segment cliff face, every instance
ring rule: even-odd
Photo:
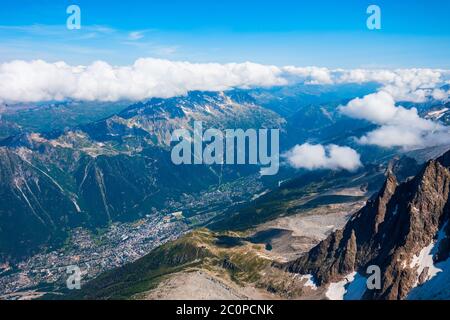
[[[364,276],[369,265],[378,265],[381,270],[381,290],[365,290],[362,299],[404,299],[412,289],[424,283],[437,274],[434,265],[449,258],[450,238],[450,228],[448,222],[450,214],[450,151],[436,160],[429,161],[417,176],[410,180],[400,184],[392,173],[388,173],[385,184],[378,194],[368,201],[365,207],[355,214],[343,229],[333,233],[304,256],[284,266],[288,271],[303,274],[312,274],[318,285],[325,285],[343,280],[346,275],[355,272]]]

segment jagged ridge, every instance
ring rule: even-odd
[[[312,274],[319,285],[340,281],[347,275],[355,271],[364,275],[368,265],[379,265],[382,273],[382,289],[365,291],[363,299],[404,299],[412,288],[430,279],[429,268],[420,269],[413,261],[414,257],[420,255],[421,251],[436,240],[439,232],[446,224],[449,218],[450,162],[450,151],[437,159],[427,162],[421,171],[415,178],[400,184],[393,174],[389,171],[385,184],[378,194],[367,202],[365,206],[353,216],[344,229],[336,231],[316,246],[306,255],[283,266],[289,271],[302,274]],[[445,260],[449,255],[449,229],[447,226],[444,238],[440,243],[437,251],[433,258],[435,263]]]

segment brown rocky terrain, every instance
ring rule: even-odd
[[[369,265],[378,265],[381,270],[381,289],[364,290],[361,299],[404,299],[412,289],[431,279],[439,270],[434,265],[449,258],[450,236],[450,228],[448,222],[450,211],[450,151],[437,159],[428,161],[418,175],[402,183],[398,182],[395,176],[389,171],[384,185],[380,192],[370,199],[365,206],[354,215],[343,229],[333,233],[306,254],[291,262],[281,265],[288,271],[305,275],[312,275],[317,285],[321,286],[342,281],[347,276],[355,272],[364,276]]]

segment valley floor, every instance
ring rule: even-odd
[[[308,210],[277,218],[244,232],[230,233],[231,237],[243,238],[242,245],[236,247],[211,243],[207,244],[209,250],[226,261],[230,260],[229,265],[207,262],[195,267],[184,268],[177,272],[170,273],[159,279],[156,287],[134,294],[132,299],[304,299],[320,299],[325,297],[323,290],[314,286],[309,279],[288,273],[271,266],[272,262],[285,262],[293,260],[310,249],[332,232],[343,227],[351,215],[363,206],[367,196],[358,188],[335,190],[322,195],[358,196],[362,198],[358,201],[320,205]],[[59,288],[64,288],[67,277],[66,268],[70,265],[78,265],[82,271],[82,285],[105,271],[139,259],[151,250],[175,239],[189,230],[188,226],[182,221],[168,222],[160,217],[144,219],[134,223],[114,225],[101,236],[94,236],[85,230],[79,229],[74,232],[69,245],[59,250],[36,255],[16,266],[17,270],[9,270],[6,266],[0,274],[0,299],[36,299],[49,292],[58,293]],[[230,269],[234,268],[233,259],[240,261],[243,257],[253,259],[250,264],[257,260],[256,267],[242,272],[243,276],[234,276]],[[314,196],[306,198],[310,201]]]
[[[38,298],[48,292],[57,292],[66,286],[65,282],[68,277],[67,267],[75,265],[80,268],[82,275],[82,283],[94,278],[101,273],[133,261],[141,257],[153,249],[168,241],[176,239],[188,229],[187,225],[181,221],[166,222],[162,217],[149,217],[133,223],[117,223],[110,227],[107,231],[100,235],[95,235],[83,229],[77,229],[73,231],[67,245],[60,249],[37,254],[14,266],[3,266],[0,270],[0,300],[4,299],[13,300],[17,299],[26,300]]]

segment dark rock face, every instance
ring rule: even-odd
[[[439,230],[444,229],[445,236],[439,243],[437,252],[433,257],[435,263],[449,258],[450,236],[448,221],[450,214],[450,151],[436,160],[429,161],[415,178],[400,184],[392,173],[388,172],[386,181],[379,193],[367,202],[366,206],[354,215],[343,230],[336,231],[316,246],[307,254],[283,266],[289,271],[304,274],[312,274],[319,286],[342,280],[346,275],[355,271],[365,276],[368,265],[378,265],[382,273],[382,288],[378,290],[366,290],[363,299],[404,299],[410,290],[428,279],[429,268],[425,267],[418,275],[418,266],[412,263],[414,257],[437,239]]]

